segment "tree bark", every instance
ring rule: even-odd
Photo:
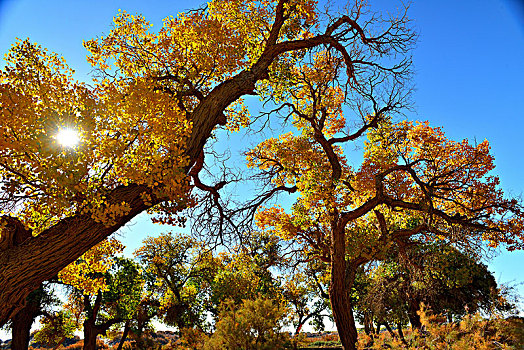
[[[95,299],[94,305],[91,307],[89,295],[84,295],[84,306],[86,314],[86,318],[83,324],[84,342],[83,350],[96,350],[96,340],[98,333],[96,327],[96,320],[100,307],[102,299],[101,291],[99,291]]]
[[[97,334],[98,336],[96,329],[91,323],[86,320],[84,323],[84,343],[83,350],[96,350],[96,346]]]
[[[364,317],[364,329],[366,334],[371,337],[373,336],[373,324],[369,312],[365,312]]]
[[[29,345],[30,337],[30,330],[35,318],[35,314],[31,312],[32,305],[28,303],[24,308],[23,308],[11,319],[12,321],[11,328],[12,326],[12,337],[11,350],[27,350]]]
[[[29,345],[31,327],[36,317],[42,314],[41,296],[37,294],[44,291],[43,290],[41,285],[37,290],[28,296],[25,306],[21,309],[11,318],[12,337],[11,350],[27,350]]]
[[[345,234],[344,227],[335,227],[332,230],[331,259],[331,278],[329,292],[330,302],[332,307],[333,315],[339,336],[344,350],[356,350],[357,332],[349,292],[351,285],[348,286],[348,280],[346,275],[345,246]]]

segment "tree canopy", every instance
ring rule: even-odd
[[[233,213],[255,214],[259,227],[299,246],[303,255],[329,265],[329,297],[344,348],[354,349],[356,335],[349,292],[359,266],[382,256],[393,246],[415,237],[430,241],[439,240],[464,248],[473,247],[483,240],[494,246],[503,243],[511,250],[522,248],[524,215],[519,200],[505,196],[494,173],[494,161],[487,141],[476,144],[448,139],[440,128],[430,127],[427,122],[399,121],[397,115],[410,105],[411,51],[416,39],[405,9],[390,17],[371,12],[362,0],[351,2],[341,14],[325,13],[314,0],[212,0],[204,7],[166,18],[160,31],[153,31],[144,16],[118,13],[108,34],[83,42],[95,72],[92,86],[75,80],[64,59],[27,39],[16,43],[6,57],[7,64],[0,72],[0,209],[3,215],[0,224],[0,325],[6,322],[23,306],[28,293],[63,270],[61,279],[77,275],[67,270],[84,269],[82,261],[69,265],[82,256],[87,263],[90,250],[144,210],[154,214],[156,222],[185,224],[185,211],[197,205],[206,192],[213,206],[219,233],[224,233],[224,225],[234,223]],[[264,140],[246,153],[248,166],[254,169],[263,191],[242,209],[226,211],[219,199],[225,182],[209,185],[200,173],[205,166],[205,147],[220,127],[234,131],[264,117],[295,128],[289,133]],[[366,139],[363,163],[357,169],[350,166],[348,144]],[[260,118],[251,117],[243,97],[257,94],[267,107]],[[296,199],[292,207],[262,206],[280,192],[293,193]],[[74,128],[82,140],[75,148],[62,144],[57,134]],[[188,266],[178,265],[165,280],[166,284],[174,274],[187,277]],[[104,286],[100,280],[91,288],[99,294]],[[153,268],[163,258],[151,255]],[[180,285],[170,289],[175,295]],[[101,273],[105,266],[94,266]]]

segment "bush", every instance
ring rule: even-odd
[[[216,325],[215,333],[210,337],[204,347],[205,350],[264,350],[287,349],[292,348],[291,342],[288,334],[280,332],[286,312],[285,308],[279,305],[272,300],[259,297],[255,300],[244,300],[242,305],[238,308],[231,300],[222,303],[218,321]]]
[[[359,335],[358,349],[382,349],[386,347],[390,349],[418,349],[439,350],[443,349],[450,350],[491,350],[496,349],[513,350],[520,350],[524,340],[524,319],[516,318],[504,319],[500,317],[495,317],[491,319],[484,319],[479,314],[467,315],[459,322],[446,323],[444,317],[433,314],[423,307],[419,313],[423,324],[423,331],[406,332],[406,339],[409,346],[404,345],[399,339],[392,339],[384,332],[373,339],[363,333]]]

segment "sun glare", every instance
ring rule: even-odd
[[[67,147],[72,148],[76,146],[79,143],[80,139],[77,131],[69,128],[59,129],[57,136],[56,134],[56,139],[63,147]]]

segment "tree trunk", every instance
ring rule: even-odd
[[[29,345],[30,335],[30,329],[35,317],[30,313],[26,313],[27,305],[17,313],[12,319],[12,337],[11,350],[27,350]]]
[[[129,333],[130,327],[130,320],[126,321],[121,339],[117,348],[117,350],[122,350],[123,346],[124,343]]]
[[[404,345],[407,345],[407,341],[405,339],[402,327],[402,325],[399,321],[397,324],[397,328],[399,336],[401,340]]]
[[[371,337],[373,336],[373,326],[370,314],[367,312],[365,312],[364,315],[364,329],[366,334]]]
[[[397,335],[395,334],[387,321],[384,321],[383,323],[386,329],[392,338],[397,338]]]
[[[30,330],[35,318],[41,314],[41,293],[43,293],[43,289],[41,285],[37,290],[33,291],[27,298],[25,306],[16,313],[14,317],[11,318],[12,337],[11,350],[27,350],[29,345],[30,337]]]
[[[5,250],[0,250],[0,306],[0,325],[2,325],[20,309],[24,306],[26,297],[44,281],[56,276],[62,269],[75,260],[93,246],[97,244],[124,225],[134,217],[149,207],[144,204],[139,194],[148,190],[143,186],[131,185],[116,188],[107,197],[110,202],[127,202],[132,208],[129,213],[117,219],[117,223],[109,227],[101,223],[94,221],[90,214],[80,214],[64,219],[35,237],[30,238],[19,245]]]
[[[420,330],[422,326],[422,325],[419,314],[417,313],[419,310],[420,306],[418,302],[412,298],[408,298],[408,317],[413,331],[414,330]]]
[[[91,302],[88,295],[84,295],[84,310],[86,314],[86,318],[83,324],[84,342],[83,350],[96,350],[96,340],[98,333],[96,325],[96,319],[101,306],[102,298],[102,294],[99,290],[94,302],[93,306],[91,306]]]
[[[357,331],[353,315],[352,307],[346,275],[345,246],[345,232],[343,227],[335,227],[332,231],[331,258],[331,278],[329,292],[330,301],[337,330],[344,350],[356,350]]]
[[[85,323],[84,321],[84,343],[83,350],[96,350],[96,342],[98,333],[97,332],[96,328],[91,323],[86,321]]]

